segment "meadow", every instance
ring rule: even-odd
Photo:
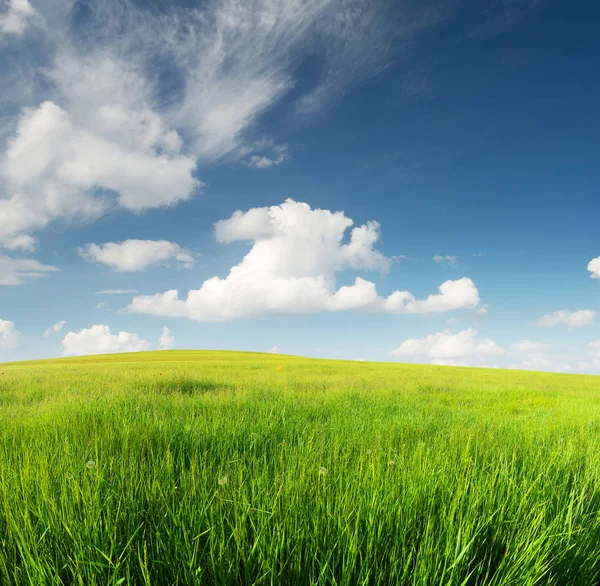
[[[0,364],[0,585],[279,585],[551,585],[586,586],[600,585],[600,377],[464,368],[317,360],[253,353],[170,351]]]

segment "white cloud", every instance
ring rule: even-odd
[[[433,258],[434,262],[442,264],[446,264],[454,267],[458,265],[458,257],[453,255],[444,255],[446,256],[438,255],[434,255]]]
[[[186,268],[191,268],[194,263],[194,258],[177,244],[163,240],[154,241],[130,239],[120,243],[109,242],[104,244],[98,245],[94,243],[88,244],[79,249],[79,254],[87,260],[103,264],[117,271],[123,272],[127,271],[131,272],[142,271],[154,264],[165,263],[170,261]]]
[[[266,145],[267,148],[271,150],[270,157],[263,153],[264,154],[251,154],[245,161],[248,166],[260,169],[267,169],[281,164],[290,159],[290,157],[287,145]],[[256,150],[264,150],[265,146],[260,143]]]
[[[383,311],[389,313],[427,314],[443,312],[466,308],[476,308],[480,301],[478,291],[471,279],[467,278],[463,278],[456,280],[447,280],[439,286],[439,293],[430,295],[424,300],[416,300],[413,295],[405,291],[396,291],[382,302]]]
[[[97,291],[96,294],[101,295],[109,295],[130,294],[134,294],[138,293],[138,289],[104,289],[106,290]]]
[[[202,160],[214,160],[245,147],[245,133],[257,118],[276,103],[295,85],[294,74],[303,55],[312,52],[318,42],[324,76],[303,102],[314,110],[353,82],[375,74],[390,56],[388,40],[392,33],[382,13],[382,3],[365,3],[358,0],[225,0],[208,4],[209,10],[186,12],[180,20],[171,18],[156,30],[161,43],[166,42],[177,63],[187,74],[185,97],[177,107],[175,119],[192,134],[195,151]],[[254,160],[254,165],[269,166],[266,157]],[[405,38],[419,25],[407,27]]]
[[[508,367],[510,369],[525,370],[537,370],[541,371],[548,370],[555,370],[551,361],[547,358],[543,356],[538,356],[534,355],[523,359],[517,362],[509,362]],[[570,370],[569,365],[563,365],[557,370]]]
[[[30,52],[23,52],[0,88],[9,107],[3,113],[0,137],[11,136],[0,159],[0,248],[34,250],[37,233],[53,222],[92,221],[118,207],[135,212],[175,205],[194,196],[202,184],[195,176],[198,162],[212,163],[227,159],[265,170],[289,159],[288,147],[270,140],[254,141],[259,118],[293,88],[304,92],[303,109],[314,110],[362,79],[373,76],[390,61],[394,52],[389,47],[402,47],[403,53],[415,42],[417,33],[440,20],[440,13],[429,5],[402,11],[401,20],[391,23],[385,1],[341,0],[228,0],[200,3],[196,8],[173,5],[157,11],[148,10],[144,3],[126,1],[95,2],[81,23],[73,24],[73,3],[47,0],[37,3],[35,12],[28,0],[1,0],[7,7],[0,18],[0,31],[21,35],[34,16],[44,23],[38,39],[45,59],[31,59]],[[318,46],[321,68],[316,87],[306,88],[297,83],[299,67],[307,57],[312,60]]]
[[[159,341],[160,347],[164,349],[172,349],[175,344],[175,337],[171,333],[170,329],[164,325]]]
[[[496,358],[506,354],[506,350],[500,347],[494,340],[487,338],[477,338],[477,333],[472,327],[454,334],[447,330],[421,338],[407,339],[391,352],[393,356],[417,362],[425,362],[442,365],[482,366],[491,358]]]
[[[78,72],[85,78],[98,73],[98,91],[92,92],[94,84],[90,82],[79,102],[70,112],[49,101],[34,109],[25,109],[0,164],[0,180],[4,181],[7,197],[0,199],[0,247],[32,249],[36,242],[32,234],[57,219],[89,221],[98,217],[115,204],[136,212],[155,207],[168,206],[191,197],[198,184],[191,174],[196,165],[194,158],[180,153],[177,144],[171,146],[172,136],[157,115],[141,105],[137,109],[112,101],[110,91],[118,74],[108,61],[106,76],[97,67]]]
[[[6,320],[0,319],[0,349],[12,349],[17,345],[20,334],[16,329],[14,322]]]
[[[511,347],[514,351],[521,353],[527,354],[536,353],[542,353],[546,352],[548,348],[548,344],[540,342],[528,340],[522,340],[512,344]]]
[[[390,257],[390,261],[393,262],[400,262],[408,260],[413,260],[409,256],[401,254],[402,255],[394,255]]]
[[[559,372],[570,372],[574,370],[574,363],[564,353],[552,352],[549,345],[540,341],[524,340],[516,341],[506,348],[499,345],[492,338],[478,338],[476,330],[469,328],[454,334],[447,330],[421,338],[413,338],[406,340],[389,354],[406,361],[453,366],[466,366]],[[600,371],[600,339],[589,345],[591,358],[589,362],[580,362],[577,371]],[[583,354],[579,351],[578,356]]]
[[[280,347],[276,345],[274,345],[269,351],[268,349],[268,353],[275,354],[280,354],[282,351]]]
[[[5,35],[22,36],[25,32],[34,17],[36,13],[33,7],[28,0],[4,0],[0,2],[0,30],[0,39]]]
[[[81,355],[111,353],[128,352],[137,352],[147,350],[149,345],[147,341],[140,339],[137,335],[122,331],[117,334],[112,335],[109,326],[103,325],[95,325],[90,328],[82,330],[78,332],[68,332],[62,341],[64,348],[63,355]]]
[[[275,228],[272,217],[271,208],[264,207],[262,208],[253,208],[245,212],[238,210],[228,220],[221,220],[216,223],[214,231],[217,242],[224,243],[230,243],[236,241],[250,241],[268,238],[272,237],[275,233]]]
[[[551,361],[547,354],[549,347],[546,343],[535,341],[525,339],[514,343],[511,346],[513,361],[508,363],[508,368],[514,369],[537,370],[566,370],[570,368],[566,365],[555,368],[555,361]]]
[[[600,279],[600,257],[599,257],[592,259],[588,264],[587,269],[591,274],[591,278],[596,279]]]
[[[374,283],[358,277],[352,285],[335,289],[336,273],[345,270],[387,270],[391,261],[374,248],[379,238],[379,223],[373,222],[352,228],[348,242],[344,244],[344,236],[353,223],[344,213],[312,208],[289,199],[281,205],[235,212],[231,218],[215,223],[215,235],[218,242],[251,241],[253,246],[240,263],[232,268],[226,278],[214,277],[204,282],[200,289],[189,291],[186,299],[180,299],[175,289],[161,294],[134,297],[128,309],[133,312],[157,315],[186,317],[202,321],[218,321],[276,313],[300,314],[355,309],[389,313],[433,313],[478,306],[479,298],[477,288],[469,278],[446,282],[439,286],[439,292],[419,301],[408,291],[396,291],[386,298],[379,297]]]
[[[310,112],[323,107],[332,97],[342,93],[359,81],[376,75],[385,68],[393,54],[392,46],[401,47],[404,54],[409,54],[418,34],[423,31],[444,20],[448,8],[442,8],[439,3],[434,4],[426,1],[411,3],[384,2],[357,0],[341,0],[332,3],[333,13],[329,13],[319,20],[318,26],[327,39],[329,48],[321,58],[323,63],[320,82],[315,89],[300,99],[299,106],[301,112]]]
[[[596,312],[592,310],[588,309],[584,310],[571,311],[567,310],[559,310],[551,314],[544,315],[537,321],[537,325],[550,328],[559,325],[565,325],[571,328],[575,328],[589,325],[593,323],[595,318]]]
[[[52,272],[60,270],[53,266],[43,265],[38,261],[33,259],[19,258],[13,258],[0,253],[0,286],[11,286],[23,284],[26,280],[43,277]]]
[[[585,372],[590,372],[594,373],[600,371],[600,338],[588,344],[589,358],[579,363],[579,369]]]
[[[271,159],[265,156],[254,155],[248,159],[248,165],[255,168],[260,169],[267,169],[280,164],[286,160],[284,157],[279,157],[276,159]]]
[[[66,320],[62,320],[45,330],[44,335],[44,337],[48,337],[52,335],[52,333],[56,333],[60,332],[66,323]]]

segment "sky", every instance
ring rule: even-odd
[[[598,236],[600,168],[600,76],[599,6],[593,1],[515,0],[0,0],[0,362],[67,355],[177,348],[249,350],[338,359],[426,363],[600,374],[600,240]]]

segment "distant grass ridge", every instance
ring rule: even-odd
[[[257,353],[163,351],[73,358],[0,365],[0,479],[0,585],[8,585],[340,585],[539,585],[592,586],[600,584],[600,377],[480,369],[318,360]]]

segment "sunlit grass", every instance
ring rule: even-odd
[[[407,365],[322,361],[252,353],[170,351],[0,365],[0,489],[0,585],[214,584],[461,585],[595,585],[600,581],[600,377]]]

